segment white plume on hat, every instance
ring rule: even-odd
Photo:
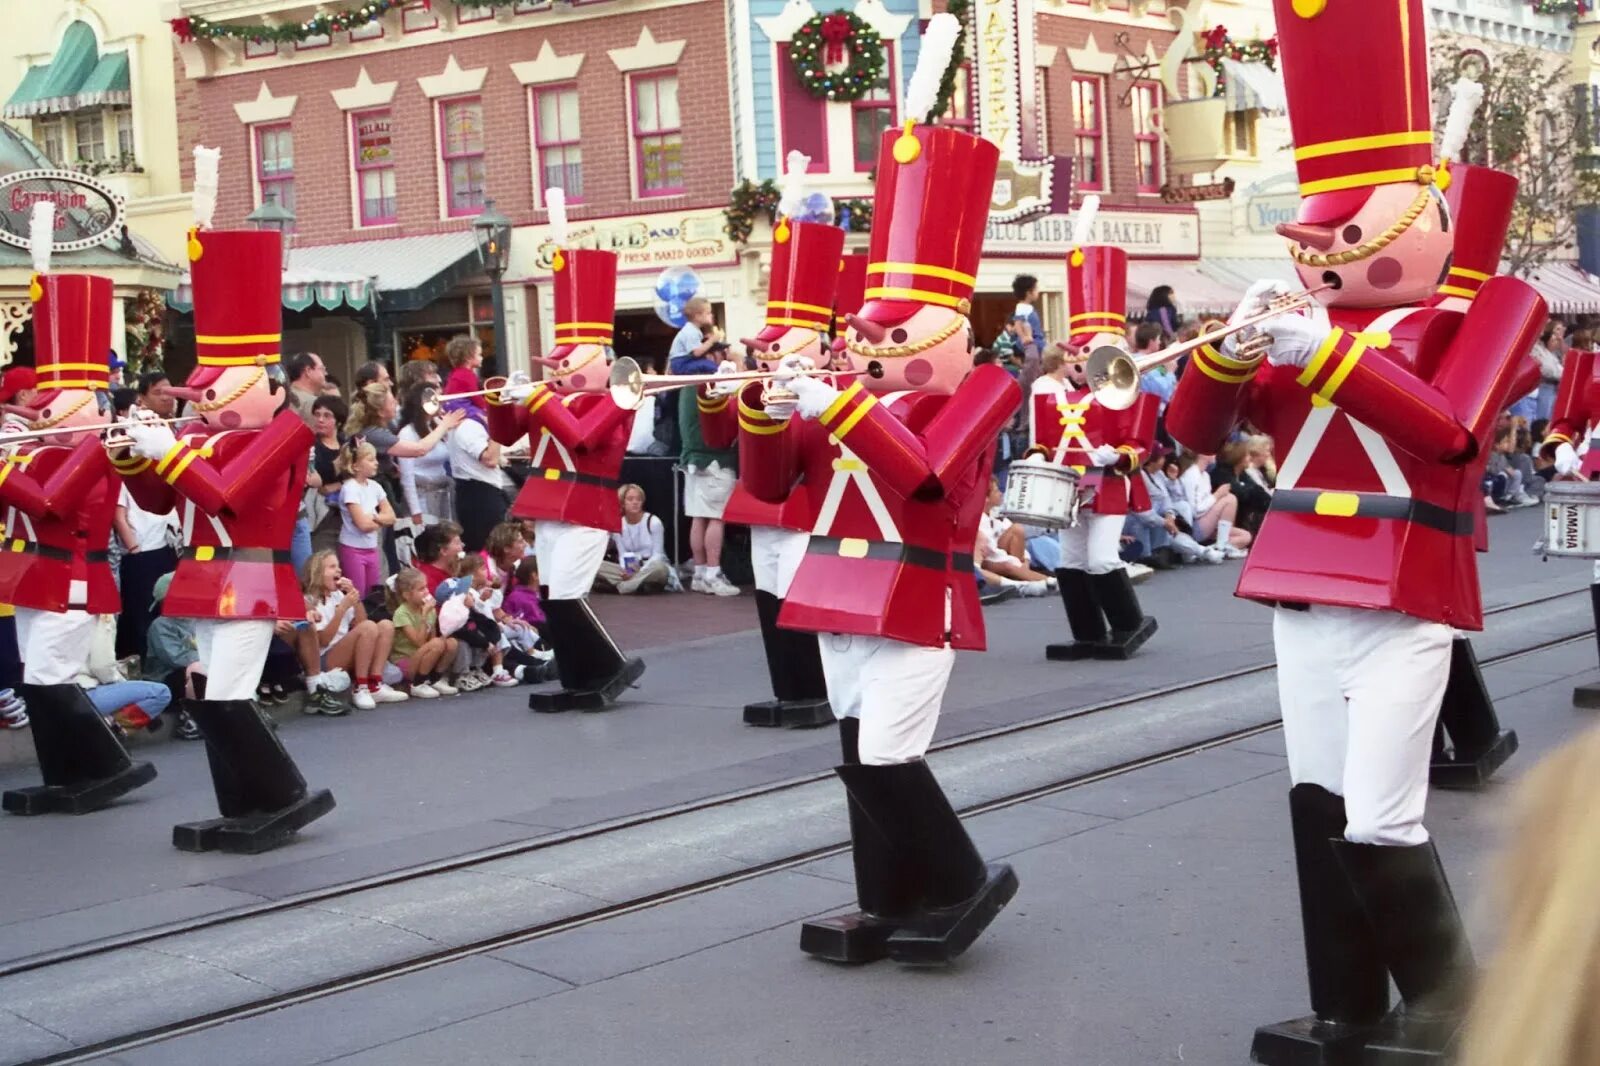
[[[55,204],[47,201],[33,203],[31,210],[29,238],[29,246],[33,271],[38,274],[49,273],[54,237]]]
[[[569,235],[569,226],[564,189],[552,186],[545,190],[545,203],[549,216],[552,240],[558,245],[565,245]]]
[[[1099,210],[1101,199],[1099,195],[1091,193],[1085,197],[1075,217],[1072,241],[1073,246],[1080,246],[1090,241],[1093,224]]]
[[[917,65],[911,77],[906,94],[905,116],[918,121],[926,121],[934,117],[931,113],[936,105],[941,83],[952,59],[963,28],[960,20],[945,11],[933,16],[923,33]]]
[[[809,156],[799,150],[792,150],[787,154],[785,171],[780,181],[781,192],[778,207],[779,213],[786,217],[796,217],[804,208],[804,202],[807,195],[806,176],[811,160]]]
[[[1439,159],[1457,161],[1465,144],[1474,118],[1484,96],[1484,86],[1480,83],[1464,77],[1456,81],[1452,88],[1452,100],[1439,145]]]
[[[220,148],[208,148],[198,145],[193,148],[194,161],[193,212],[196,225],[202,229],[209,228],[214,214],[219,186]]]

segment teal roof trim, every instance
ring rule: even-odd
[[[50,63],[30,68],[0,113],[9,118],[31,117],[36,115],[66,113],[86,108],[131,104],[131,87],[128,58],[125,52],[100,55],[94,31],[85,22],[75,21],[67,29],[55,56]]]

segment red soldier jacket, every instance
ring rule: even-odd
[[[1390,610],[1467,629],[1482,629],[1481,599],[1474,555],[1474,522],[1482,475],[1498,415],[1545,318],[1545,303],[1529,285],[1500,276],[1487,281],[1466,313],[1419,308],[1331,310],[1331,332],[1304,369],[1236,360],[1208,347],[1196,352],[1167,410],[1167,428],[1176,440],[1200,452],[1214,452],[1242,419],[1272,436],[1280,460],[1274,500],[1244,566],[1236,595],[1289,605],[1312,603]]]
[[[113,460],[140,506],[160,513],[178,505],[185,546],[162,609],[174,617],[227,620],[304,619],[306,610],[303,592],[290,561],[289,550],[314,437],[296,413],[286,407],[263,429],[219,432],[204,427],[187,430],[163,459],[156,461],[130,456]]]
[[[1061,462],[1082,472],[1080,492],[1094,491],[1086,510],[1099,515],[1120,515],[1151,510],[1152,505],[1144,480],[1137,475],[1154,441],[1159,407],[1158,397],[1141,393],[1132,406],[1119,412],[1094,401],[1092,391],[1085,389],[1071,390],[1064,394],[1036,393],[1031,399],[1032,442],[1047,449],[1053,459],[1061,452]],[[1090,468],[1089,452],[1101,445],[1113,446],[1120,454],[1115,465],[1105,468]],[[1060,448],[1065,437],[1066,449]]]
[[[109,539],[121,486],[97,434],[84,432],[74,447],[51,445],[27,447],[0,465],[0,504],[13,510],[6,544],[0,554],[0,601],[22,608],[58,612],[74,609],[99,614],[120,612],[120,600],[108,561]]]
[[[524,484],[510,511],[517,518],[560,521],[619,533],[621,508],[617,497],[621,468],[635,413],[619,407],[608,395],[593,393],[556,394],[545,382],[538,382],[523,403],[491,402],[488,415],[490,437],[503,445],[510,445],[529,434],[534,472]]]
[[[740,475],[755,496],[774,504],[788,497],[798,478],[814,517],[811,540],[779,619],[782,626],[796,630],[878,636],[918,645],[982,650],[985,640],[972,551],[989,484],[997,435],[1021,401],[1016,384],[1003,369],[989,364],[976,368],[950,397],[911,392],[875,397],[859,381],[850,385],[811,427],[749,436],[741,442]],[[829,435],[839,442],[837,455],[827,441]]]
[[[1595,351],[1570,349],[1563,362],[1562,373],[1546,437],[1539,447],[1542,457],[1553,459],[1557,447],[1564,442],[1577,448],[1592,428],[1600,424],[1600,383],[1595,380]],[[1592,480],[1600,469],[1600,449],[1593,446],[1582,456],[1582,474]]]
[[[750,490],[743,475],[747,462],[758,463],[776,447],[821,448],[831,459],[838,451],[818,424],[795,417],[778,421],[767,416],[761,401],[762,382],[750,382],[734,397],[707,397],[703,392],[697,396],[703,435],[708,447],[719,449],[738,445],[741,475],[729,499],[723,518],[726,522],[810,532],[815,519],[809,495],[792,484],[778,502],[768,502]],[[758,437],[783,436],[780,442],[760,442]]]

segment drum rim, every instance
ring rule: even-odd
[[[1587,502],[1591,500],[1600,505],[1600,481],[1565,482],[1553,481],[1545,486],[1545,500],[1550,501],[1554,498],[1558,500],[1574,502]]]

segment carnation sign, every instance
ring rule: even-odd
[[[34,169],[15,172],[0,177],[0,242],[27,250],[32,209],[35,204],[49,202],[56,206],[54,252],[67,252],[89,248],[103,243],[121,229],[124,216],[124,201],[112,188],[96,179],[70,171],[50,169]]]

